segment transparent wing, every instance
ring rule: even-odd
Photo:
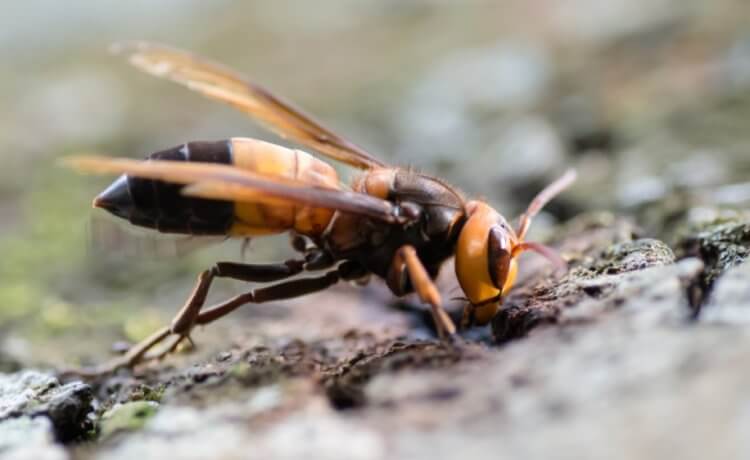
[[[381,167],[385,164],[358,146],[326,128],[312,118],[255,83],[245,80],[241,75],[226,67],[188,52],[166,46],[147,42],[126,42],[113,45],[113,51],[127,56],[131,64],[147,73],[176,82],[209,98],[224,102],[247,114],[281,136],[292,140],[315,150],[324,155],[362,169]]]

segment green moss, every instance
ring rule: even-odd
[[[158,404],[152,401],[146,400],[130,402],[116,406],[104,413],[101,418],[99,423],[100,429],[100,439],[105,440],[117,433],[125,431],[135,431],[141,429],[149,419],[155,415],[158,409]]]
[[[161,384],[155,387],[152,387],[144,384],[138,386],[131,391],[128,397],[131,402],[136,401],[147,401],[159,403],[163,397],[167,385]]]
[[[230,368],[228,372],[229,376],[236,379],[241,380],[247,379],[251,373],[251,368],[249,364],[244,362],[240,362]]]

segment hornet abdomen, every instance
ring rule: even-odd
[[[232,164],[240,168],[254,172],[264,176],[279,177],[293,179],[304,185],[337,189],[340,187],[338,175],[333,167],[303,151],[284,147],[250,138],[234,138],[229,141],[232,147]],[[287,205],[242,202],[234,205],[234,222],[228,233],[234,236],[248,236],[269,234],[292,230],[304,235],[317,236],[322,234],[333,217],[333,210],[291,203]]]
[[[161,232],[200,235],[252,236],[273,234],[291,230],[310,236],[318,236],[325,230],[333,215],[333,211],[290,203],[235,202],[188,197],[181,193],[182,185],[123,175],[98,196],[94,204],[139,226],[156,229]],[[263,175],[294,179],[304,185],[333,188],[339,188],[338,174],[331,166],[304,152],[248,138],[233,138],[226,140],[211,142],[191,142],[151,154],[147,160],[191,161],[232,165]]]

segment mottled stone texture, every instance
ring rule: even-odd
[[[568,272],[555,274],[541,261],[530,258],[525,274],[492,323],[491,335],[471,331],[446,344],[430,338],[427,326],[396,320],[384,304],[351,304],[352,324],[381,317],[389,327],[362,329],[316,322],[304,303],[280,321],[289,329],[275,337],[236,340],[212,357],[173,356],[174,367],[163,364],[96,379],[90,385],[74,381],[63,385],[50,375],[28,372],[4,375],[0,381],[0,431],[6,438],[0,449],[20,455],[28,449],[39,458],[64,458],[74,453],[97,459],[240,458],[386,459],[397,458],[453,459],[458,455],[480,459],[551,458],[685,458],[747,458],[750,454],[749,373],[744,370],[750,359],[750,265],[741,261],[745,245],[739,224],[684,236],[676,257],[668,245],[656,239],[640,238],[630,221],[599,213],[580,216],[559,229],[553,242],[570,263]],[[317,316],[339,311],[343,295],[335,291],[315,299]],[[19,429],[30,434],[29,443],[17,441]],[[290,338],[293,330],[304,331],[310,339]],[[69,442],[78,439],[97,440],[87,447]],[[700,308],[695,310],[694,289],[701,289]],[[409,314],[397,311],[396,318],[405,319]]]

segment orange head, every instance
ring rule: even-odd
[[[516,278],[518,266],[517,259],[522,252],[529,250],[537,252],[549,259],[556,265],[563,268],[566,264],[556,252],[538,243],[525,242],[524,238],[532,218],[551,199],[575,180],[575,171],[568,171],[567,173],[544,189],[531,203],[525,213],[521,216],[518,229],[514,230],[501,215],[485,202],[479,201],[469,201],[465,208],[467,219],[459,236],[456,249],[455,268],[458,281],[469,302],[464,317],[464,325],[476,324],[481,325],[487,324],[499,309],[503,298],[512,286]]]

